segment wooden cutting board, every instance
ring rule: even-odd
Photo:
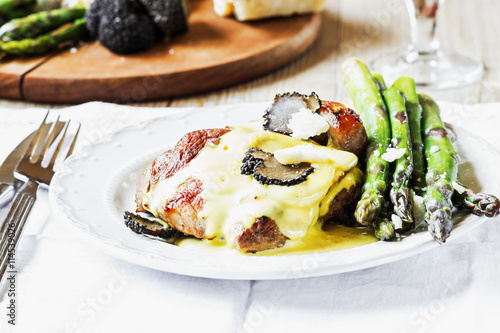
[[[97,100],[118,103],[129,103],[171,98],[213,90],[237,84],[273,71],[292,61],[310,47],[316,38],[321,26],[321,14],[305,15],[282,18],[276,18],[247,23],[239,22],[232,18],[219,17],[212,9],[213,2],[205,0],[191,0],[190,5],[189,31],[181,36],[159,42],[151,49],[139,54],[124,56],[113,54],[96,41],[76,48],[62,50],[54,55],[0,62],[0,97],[38,102],[71,104]]]

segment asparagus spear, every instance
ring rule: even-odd
[[[380,213],[376,221],[372,223],[374,234],[379,240],[387,241],[391,239],[395,236],[396,232],[396,228],[390,217],[389,211],[393,211],[392,207],[389,209],[390,203],[386,195],[386,199],[383,205]],[[387,89],[383,76],[379,73],[374,72],[372,75],[375,82],[380,92],[383,96],[383,92]],[[385,105],[387,109],[387,104],[385,104]]]
[[[403,151],[402,155],[395,160],[395,165],[390,193],[390,197],[394,207],[394,211],[402,220],[406,227],[413,222],[412,211],[412,203],[410,196],[409,184],[413,168],[413,157],[412,152],[410,131],[405,103],[401,93],[396,89],[391,87],[384,91],[383,94],[389,112],[392,134],[392,148]]]
[[[85,18],[79,18],[72,25],[53,34],[49,33],[33,39],[24,39],[20,41],[11,41],[0,44],[0,53],[4,52],[5,54],[22,56],[31,55],[36,55],[46,53],[58,47],[62,42],[71,41],[82,39],[87,34]]]
[[[422,107],[422,134],[423,138],[425,155],[427,163],[426,181],[427,185],[424,197],[424,202],[426,209],[425,219],[428,225],[429,230],[433,237],[440,243],[444,243],[449,236],[453,226],[451,219],[453,206],[451,199],[454,190],[453,185],[457,177],[457,169],[459,158],[452,145],[439,114],[439,109],[436,103],[428,96],[423,94],[418,94],[419,100]]]
[[[15,40],[20,40],[28,38],[33,38],[58,28],[65,24],[73,21],[84,16],[86,10],[82,5],[67,9],[57,9],[49,11],[44,11],[32,14],[22,18],[14,19],[3,25],[0,29],[0,37],[2,41],[7,42]]]
[[[422,108],[421,108],[416,90],[414,79],[409,77],[401,77],[395,81],[392,86],[402,92],[405,96],[408,119],[411,136],[413,160],[413,170],[410,184],[416,193],[416,194],[421,196],[425,187],[425,162],[423,154],[424,149],[421,134],[421,126]]]
[[[368,225],[376,221],[384,205],[385,201],[384,196],[387,188],[387,184],[389,168],[388,162],[381,158],[381,154],[385,153],[390,141],[390,127],[385,105],[376,83],[372,75],[366,65],[360,59],[352,58],[344,62],[341,69],[343,82],[347,91],[351,98],[357,111],[362,119],[368,136],[367,163],[362,196],[357,205],[355,212],[355,217],[358,222],[363,225]]]
[[[471,189],[457,181],[453,184],[455,191],[452,198],[453,202],[471,210],[473,214],[481,216],[486,215],[484,216],[493,217],[500,213],[500,200],[496,197],[492,195],[484,193],[476,193]]]
[[[412,211],[413,207],[413,203],[410,196],[409,182],[411,178],[413,167],[413,159],[411,143],[411,136],[405,102],[400,92],[394,88],[387,88],[384,79],[380,73],[373,73],[374,78],[384,99],[388,112],[390,120],[392,140],[391,141],[391,148],[404,150],[402,156],[396,159],[390,193],[390,199],[393,205],[393,210],[400,218],[403,223],[403,229],[408,229],[411,225],[413,221]]]

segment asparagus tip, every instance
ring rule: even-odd
[[[414,220],[412,214],[412,202],[409,198],[409,192],[408,188],[402,188],[398,189],[392,188],[390,192],[391,201],[394,206],[394,211],[401,219],[405,224],[411,224]]]
[[[360,200],[357,205],[355,212],[355,220],[362,225],[369,225],[374,222],[375,222],[379,215],[382,209],[383,203],[377,195],[372,195]]]
[[[374,231],[374,235],[379,239],[385,241],[392,239],[395,235],[395,227],[393,223],[389,220],[385,218],[375,222],[373,225]]]
[[[435,211],[431,214],[430,218],[427,219],[429,227],[428,226],[429,231],[435,240],[440,244],[444,244],[451,233],[453,226],[451,219],[444,209],[440,209]]]

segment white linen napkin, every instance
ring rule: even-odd
[[[459,332],[470,329],[480,332],[496,332],[496,315],[500,307],[500,264],[500,218],[491,219],[467,235],[433,250],[385,265],[353,272],[322,277],[272,281],[240,281],[197,278],[157,271],[114,258],[90,246],[53,217],[49,207],[47,189],[39,189],[39,196],[16,254],[15,309],[15,326],[8,323],[11,297],[7,296],[11,285],[4,281],[0,287],[0,332],[286,332],[359,332]],[[148,119],[178,112],[189,112],[189,109],[162,108],[136,108],[100,103],[90,103],[79,106],[55,111],[63,117],[81,121],[84,125],[79,143],[81,147],[118,129]],[[462,105],[442,102],[441,107],[444,120],[466,129],[500,148],[500,104]],[[0,162],[29,131],[35,130],[46,113],[40,109],[26,109],[14,110],[0,109]],[[2,222],[9,207],[0,209]]]

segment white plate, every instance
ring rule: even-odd
[[[271,257],[238,255],[230,252],[216,253],[194,249],[182,248],[135,234],[125,227],[123,221],[123,211],[136,209],[133,198],[136,182],[145,166],[163,151],[172,147],[182,135],[191,130],[239,124],[262,117],[263,107],[260,103],[242,106],[203,108],[181,112],[177,115],[146,122],[138,126],[119,131],[106,140],[92,145],[83,153],[75,154],[68,159],[54,177],[50,190],[51,206],[57,218],[74,227],[88,240],[106,252],[119,258],[141,265],[165,271],[187,275],[225,279],[281,279],[327,275],[362,269],[398,260],[439,246],[426,231],[416,233],[397,242],[379,242],[346,250],[314,254]],[[460,173],[465,183],[477,191],[500,194],[500,180],[496,168],[500,163],[500,154],[485,141],[459,128],[452,128],[456,136],[455,147],[462,158]],[[482,223],[487,218],[469,215],[455,218],[455,227],[448,243],[465,234]]]

